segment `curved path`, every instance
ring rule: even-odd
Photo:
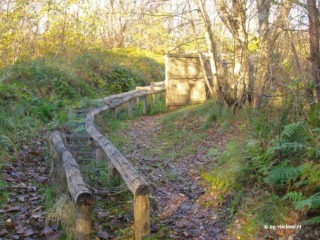
[[[212,159],[207,158],[208,149],[214,146],[223,150],[229,136],[214,132],[206,133],[205,138],[199,141],[195,146],[195,152],[171,159],[163,158],[161,150],[166,143],[159,140],[159,134],[165,130],[159,116],[149,116],[143,117],[133,122],[126,131],[119,133],[128,139],[129,143],[123,150],[128,158],[151,183],[155,190],[151,197],[155,204],[154,211],[151,215],[156,214],[161,223],[153,223],[155,233],[165,234],[164,238],[175,239],[225,239],[224,220],[218,216],[223,215],[223,208],[206,208],[200,203],[202,198],[207,196],[204,188],[201,183],[200,169],[204,169]],[[161,231],[162,226],[167,226],[170,231]]]

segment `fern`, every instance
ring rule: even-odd
[[[268,175],[265,180],[267,183],[275,185],[278,184],[282,184],[290,182],[291,180],[295,180],[299,177],[301,172],[301,168],[300,167],[286,166],[280,166],[268,172]]]
[[[294,136],[294,135],[298,130],[301,126],[301,122],[294,122],[296,123],[292,123],[285,126],[284,129],[281,134],[281,138],[284,139],[289,139]]]
[[[302,200],[303,198],[303,194],[300,192],[292,191],[294,192],[290,192],[285,195],[282,199],[284,200],[289,199],[293,201],[294,202],[298,202]]]
[[[297,152],[297,151],[305,149],[306,147],[305,145],[297,142],[287,142],[283,143],[280,145],[278,145],[274,148],[277,150],[286,151],[290,151]]]
[[[318,217],[314,217],[308,220],[304,221],[303,220],[303,224],[307,225],[312,224],[316,224],[320,223],[320,216],[316,216]]]
[[[310,209],[312,206],[312,199],[310,198],[306,198],[308,199],[299,200],[301,201],[294,202],[295,209],[298,210],[303,210]]]
[[[305,199],[301,199],[297,201],[294,202],[295,209],[299,210],[314,209],[319,208],[320,206],[320,192],[317,193]]]

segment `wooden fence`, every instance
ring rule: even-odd
[[[51,157],[53,166],[53,170],[52,174],[56,184],[61,187],[67,186],[68,191],[75,205],[75,209],[76,235],[77,239],[81,240],[91,239],[89,238],[91,231],[91,211],[92,205],[96,202],[94,197],[86,186],[82,178],[79,167],[75,159],[65,145],[59,132],[55,131],[50,134],[49,141],[51,149]]]
[[[101,115],[107,111],[111,111],[114,118],[116,115],[116,109],[125,104],[128,109],[128,113],[130,117],[133,115],[133,105],[139,98],[143,104],[143,113],[146,114],[148,109],[148,96],[158,94],[165,91],[165,87],[164,82],[159,82],[146,87],[137,87],[136,90],[120,94],[110,96],[100,99],[94,100],[94,103],[104,104],[102,107],[98,107],[86,114],[85,128],[89,136],[99,147],[97,154],[100,159],[102,154],[108,165],[116,169],[134,196],[134,231],[135,239],[139,240],[146,236],[150,235],[150,206],[149,197],[152,190],[150,185],[141,174],[140,175],[132,165],[118,150],[99,130],[99,122],[101,125]],[[71,197],[76,207],[76,229],[77,239],[90,239],[91,227],[91,209],[95,201],[94,197],[89,190],[83,180],[77,162],[68,149],[64,144],[63,137],[57,130],[50,134],[49,141],[51,149],[53,172],[56,185],[66,186]]]
[[[97,108],[87,114],[86,119],[86,129],[90,137],[94,140],[104,153],[106,157],[106,160],[114,166],[134,196],[134,229],[135,239],[139,240],[146,236],[150,235],[150,207],[149,196],[152,190],[150,185],[141,174],[140,175],[132,165],[118,150],[105,136],[100,133],[98,125],[101,120],[101,114],[107,111],[111,111],[114,118],[115,117],[116,109],[122,105],[127,104],[129,117],[133,115],[133,104],[138,99],[142,99],[143,105],[143,113],[146,114],[148,107],[148,103],[147,99],[148,95],[152,95],[164,92],[165,90],[165,86],[163,82],[161,83],[155,83],[146,87],[137,87],[136,90],[111,96],[101,99],[95,100],[96,103],[106,103],[104,107]]]

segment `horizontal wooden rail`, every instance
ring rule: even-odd
[[[111,109],[113,117],[115,114],[115,108],[128,102],[128,108],[129,116],[132,116],[132,100],[139,98],[143,98],[143,112],[147,113],[147,96],[157,94],[165,91],[165,85],[163,81],[159,83],[154,83],[149,86],[142,87],[138,87],[134,90],[129,92],[118,94],[95,100],[94,103],[105,103],[106,105],[95,109],[87,114],[86,119],[86,129],[91,138],[95,141],[104,152],[106,156],[117,170],[127,185],[130,190],[134,195],[134,215],[135,235],[135,239],[139,240],[150,234],[150,208],[149,196],[152,189],[150,185],[143,176],[140,175],[132,165],[118,150],[105,136],[101,134],[95,124],[95,118],[100,119],[101,114]]]
[[[75,212],[76,220],[76,227],[77,239],[90,239],[91,227],[91,206],[96,202],[94,197],[86,186],[82,178],[79,167],[75,159],[70,152],[65,146],[59,131],[55,131],[50,134],[49,141],[51,147],[54,170],[59,177],[63,182],[66,181],[66,183],[62,183],[63,185],[67,185],[68,190],[73,200],[76,205],[76,214]]]
[[[96,142],[101,148],[105,153],[108,159],[109,159],[120,174],[123,179],[132,193],[136,195],[145,195],[151,193],[151,188],[147,181],[139,174],[131,164],[118,150],[108,139],[99,132],[95,126],[93,121],[93,117],[90,112],[87,116],[86,127],[87,131],[92,139],[96,141]]]
[[[145,95],[148,95],[160,93],[165,91],[165,83],[163,82],[157,82],[153,83],[149,86],[137,87],[136,90],[131,91],[123,93],[110,96],[104,98],[98,99],[93,100],[93,103],[108,103],[113,100],[122,99],[126,97],[130,97],[134,98]],[[139,96],[134,96],[137,94]]]

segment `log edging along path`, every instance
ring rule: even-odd
[[[99,129],[96,125],[96,117],[111,109],[114,116],[116,107],[128,102],[128,110],[129,116],[132,115],[132,101],[138,98],[141,98],[144,105],[143,109],[143,113],[146,114],[148,105],[147,96],[149,95],[161,93],[165,91],[165,86],[164,81],[160,83],[155,83],[146,87],[137,87],[136,90],[99,99],[94,101],[96,103],[105,103],[104,107],[97,108],[87,114],[85,125],[87,131],[89,135],[103,151],[108,159],[117,170],[134,196],[134,225],[135,239],[139,240],[150,234],[150,209],[149,196],[152,190],[150,185],[141,174],[140,175],[132,165],[118,150],[105,136],[100,133]]]
[[[121,105],[127,102],[129,116],[132,116],[132,100],[142,98],[143,106],[143,113],[147,114],[148,103],[147,99],[148,95],[153,95],[166,91],[164,82],[158,82],[145,87],[137,87],[136,90],[114,95],[92,101],[94,103],[106,105],[96,108],[86,115],[85,127],[88,134],[100,147],[106,157],[106,161],[111,162],[123,179],[134,196],[134,225],[135,239],[139,240],[150,234],[150,209],[149,196],[152,190],[151,186],[142,175],[140,175],[132,165],[105,136],[100,133],[99,129],[96,125],[98,116],[111,109],[113,116],[115,116],[115,109]],[[91,227],[91,207],[95,202],[94,197],[83,180],[81,174],[79,167],[75,159],[65,145],[62,136],[58,131],[53,131],[49,137],[55,176],[58,184],[66,185],[71,196],[76,206],[76,229],[77,239],[90,239]]]

